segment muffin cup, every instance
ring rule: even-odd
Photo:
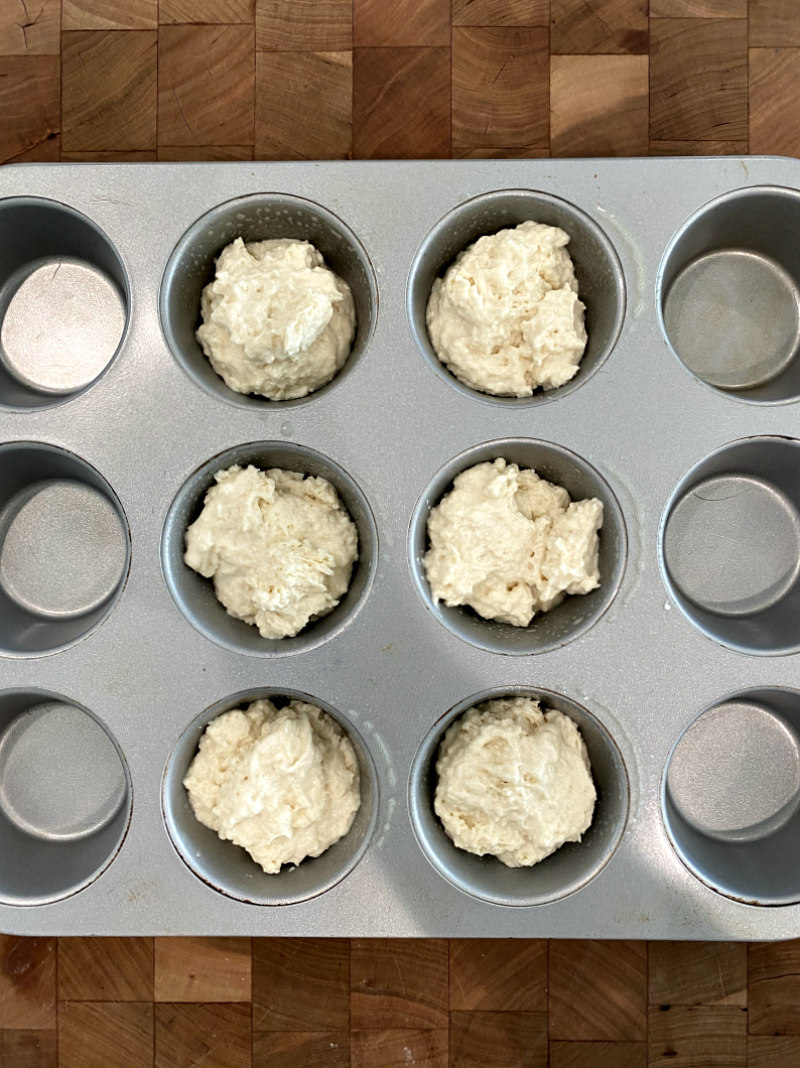
[[[741,691],[704,710],[679,737],[668,758],[661,789],[662,813],[667,833],[680,859],[697,878],[722,894],[748,904],[781,906],[800,902],[800,872],[795,861],[795,845],[800,826],[800,692],[784,688],[766,688]]]
[[[735,651],[757,655],[785,655],[800,650],[797,620],[800,609],[800,490],[795,473],[800,460],[800,441],[781,437],[753,437],[725,445],[692,468],[675,489],[662,517],[659,535],[659,561],[664,583],[681,612],[700,632]]]
[[[301,405],[324,395],[351,372],[367,349],[374,330],[378,300],[378,292],[372,265],[361,243],[343,221],[319,204],[287,194],[265,193],[240,197],[219,205],[199,218],[184,234],[170,256],[162,279],[159,306],[162,329],[168,345],[178,363],[195,383],[212,395],[243,408],[277,410]],[[239,236],[247,243],[282,238],[309,241],[324,256],[326,266],[347,283],[352,293],[355,308],[356,328],[351,350],[344,365],[330,382],[302,398],[274,401],[256,394],[243,394],[230,389],[213,368],[196,338],[196,330],[201,324],[200,306],[203,288],[214,279],[216,257]]]
[[[0,856],[0,902],[21,906],[46,904],[73,895],[95,880],[116,856],[127,831],[132,809],[132,790],[127,765],[115,739],[89,710],[50,691],[17,689],[0,692]]]
[[[410,773],[408,799],[411,822],[420,847],[428,860],[441,876],[466,894],[492,904],[508,906],[528,906],[544,904],[566,897],[589,883],[608,863],[620,842],[626,825],[629,807],[629,782],[624,760],[608,729],[587,709],[563,695],[546,689],[512,686],[505,689],[487,690],[473,695],[458,703],[436,722],[423,741],[414,759]],[[557,710],[568,716],[579,728],[588,752],[597,798],[592,822],[579,843],[567,843],[532,867],[511,868],[495,857],[475,855],[455,846],[434,811],[433,802],[437,782],[436,765],[440,746],[447,729],[466,712],[477,704],[506,696],[535,698],[548,710]]]
[[[294,689],[252,689],[237,693],[216,703],[195,718],[178,740],[168,758],[162,781],[162,811],[169,837],[182,860],[196,876],[214,890],[229,897],[254,905],[287,905],[309,900],[329,890],[349,874],[365,854],[377,825],[380,803],[377,771],[364,739],[350,722],[325,702]],[[194,815],[183,780],[197,751],[200,739],[207,725],[214,719],[225,712],[265,698],[270,700],[297,699],[313,704],[329,714],[342,728],[352,744],[358,760],[360,776],[361,805],[348,832],[318,857],[308,857],[296,866],[285,866],[276,874],[266,874],[243,848],[222,839],[212,830],[199,822]]]
[[[571,203],[546,193],[519,189],[511,189],[487,193],[460,204],[441,219],[428,234],[416,254],[411,267],[407,288],[407,311],[413,336],[428,365],[445,381],[465,396],[512,407],[529,407],[567,396],[590,378],[604,362],[615,345],[624,321],[626,297],[624,274],[617,254],[604,232],[586,213]],[[588,341],[576,375],[564,385],[547,391],[538,389],[529,397],[498,396],[472,389],[455,376],[436,355],[427,330],[426,311],[434,280],[442,276],[458,254],[478,239],[529,220],[561,228],[571,237],[567,249],[574,263],[581,301],[586,305],[585,322]]]
[[[37,442],[11,442],[0,445],[0,652],[13,656],[35,656],[58,651],[86,637],[114,607],[124,587],[130,564],[130,532],[121,504],[107,481],[87,462],[61,448]]]
[[[409,560],[414,583],[425,605],[447,629],[466,642],[492,652],[521,655],[545,652],[561,647],[581,636],[599,620],[614,599],[621,583],[627,555],[627,537],[622,510],[610,486],[594,467],[566,448],[549,442],[525,438],[510,438],[480,444],[462,452],[437,472],[418,501],[412,516],[409,533]],[[501,457],[524,468],[532,468],[543,478],[566,489],[573,501],[596,496],[604,505],[603,525],[599,533],[599,587],[588,594],[569,596],[555,609],[535,615],[527,628],[482,618],[468,606],[450,607],[433,600],[422,560],[429,546],[427,527],[430,511],[452,487],[455,476],[469,468]]]
[[[800,221],[800,192],[781,187],[755,187],[729,192],[707,204],[689,218],[672,239],[665,252],[657,277],[657,307],[661,329],[673,352],[692,374],[720,393],[753,402],[778,403],[800,397],[800,361],[796,359],[800,345],[800,259],[794,238]]]
[[[62,203],[34,197],[19,197],[0,201],[0,405],[21,409],[42,408],[80,394],[102,374],[120,348],[128,320],[129,290],[124,267],[111,242],[92,221]]]
[[[191,475],[181,488],[169,509],[162,534],[161,558],[163,575],[169,591],[182,614],[204,636],[230,650],[256,656],[278,656],[310,650],[333,636],[349,623],[360,608],[371,586],[377,565],[377,530],[370,506],[361,490],[348,474],[326,457],[301,445],[273,441],[251,443],[231,448],[207,461]],[[343,506],[355,524],[358,532],[358,560],[354,563],[348,590],[331,612],[312,621],[294,637],[271,639],[263,638],[256,627],[230,615],[216,596],[212,580],[206,579],[183,562],[186,530],[201,512],[207,491],[214,485],[214,474],[235,464],[245,467],[251,464],[263,470],[279,468],[325,478],[334,486]]]

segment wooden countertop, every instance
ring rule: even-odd
[[[796,0],[649,0],[604,0],[0,0],[0,161],[154,160],[639,155],[758,153],[800,154],[800,2]],[[730,1068],[800,1066],[800,942],[764,944],[451,940],[117,939],[26,939],[0,935],[0,1068],[190,1068],[332,1068],[490,1066]]]

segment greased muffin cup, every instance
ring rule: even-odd
[[[732,157],[637,160],[334,161],[16,166],[0,171],[0,654],[0,929],[15,935],[201,935],[319,937],[511,937],[770,940],[797,937],[800,907],[790,848],[798,817],[800,505],[800,393],[795,349],[800,253],[795,252],[800,160]],[[321,856],[271,876],[193,817],[182,781],[204,726],[215,714],[262,696],[305,695],[340,721],[360,754],[363,802],[351,831]],[[502,457],[605,507],[599,538],[600,585],[517,628],[433,603],[424,570],[428,515],[463,469]],[[585,835],[526,871],[461,852],[444,834],[431,805],[436,748],[449,721],[481,699],[530,693],[575,719],[587,745],[598,792],[596,815]],[[359,556],[341,603],[291,638],[270,641],[226,612],[209,582],[184,564],[185,535],[218,471],[238,463],[317,474],[329,480],[358,529]],[[431,285],[468,243],[528,219],[564,228],[586,312],[587,350],[572,381],[529,398],[491,397],[459,383],[432,353],[424,321]],[[196,344],[201,294],[222,248],[236,238],[307,238],[353,291],[358,326],[351,355],[331,383],[296,401],[274,402],[229,391]]]
[[[177,853],[199,880],[220,893],[250,904],[283,905],[306,901],[332,888],[353,870],[366,851],[376,827],[379,808],[379,786],[375,764],[365,741],[353,726],[325,702],[308,694],[260,689],[239,693],[222,699],[196,717],[178,739],[167,761],[162,782],[162,804],[167,830]],[[308,857],[297,866],[283,866],[277,874],[266,874],[242,848],[222,839],[212,830],[200,823],[193,814],[183,780],[196,753],[200,738],[210,722],[231,709],[245,708],[253,702],[265,698],[280,703],[294,698],[317,706],[334,719],[343,730],[353,747],[358,761],[361,803],[348,832],[318,857]]]
[[[561,694],[540,690],[515,687],[507,690],[485,691],[462,700],[437,720],[423,741],[413,762],[409,782],[409,808],[413,827],[420,847],[431,864],[442,877],[463,892],[484,901],[507,906],[539,905],[558,900],[582,888],[602,870],[612,857],[623,835],[629,809],[629,785],[625,762],[611,734],[590,711]],[[436,766],[445,732],[475,705],[505,696],[530,697],[540,702],[543,711],[557,710],[570,718],[580,731],[587,751],[597,795],[592,821],[579,842],[568,842],[534,866],[513,868],[490,856],[478,856],[457,847],[447,834],[432,805],[438,779]]]

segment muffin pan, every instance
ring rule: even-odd
[[[458,935],[731,939],[784,939],[800,934],[800,883],[792,860],[800,834],[800,247],[800,162],[785,158],[731,159],[134,165],[20,165],[0,171],[0,929],[20,934]],[[262,696],[315,700],[348,730],[360,761],[363,805],[348,835],[320,857],[270,877],[192,818],[181,780],[209,718]],[[578,495],[602,498],[601,586],[520,630],[432,603],[422,567],[428,512],[463,467],[500,456],[531,467]],[[183,536],[217,470],[236,462],[287,467],[329,477],[359,527],[360,553],[349,592],[336,609],[291,640],[268,641],[224,612],[207,583],[182,563]],[[562,389],[523,399],[492,398],[466,388],[435,360],[424,327],[430,283],[469,241],[529,217],[568,230],[590,339],[580,372]],[[594,822],[586,834],[530,870],[456,851],[431,811],[437,747],[449,722],[479,700],[528,693],[572,716],[583,731],[599,792]],[[301,401],[272,402],[231,392],[213,372],[194,340],[200,292],[222,247],[240,233],[247,239],[293,236],[310,239],[353,290],[358,318],[353,354],[334,381]]]

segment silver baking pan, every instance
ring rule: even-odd
[[[776,939],[800,933],[800,601],[800,162],[780,157],[672,160],[14,166],[0,170],[0,930],[21,934],[205,934]],[[193,819],[181,781],[205,724],[220,712],[263,695],[305,695],[338,719],[353,740],[361,768],[362,806],[349,834],[320,857],[270,877]],[[422,567],[428,512],[464,467],[502,455],[605,505],[599,588],[518,629],[433,603]],[[292,639],[268,641],[223,611],[209,584],[182,563],[183,536],[217,470],[238,461],[322,474],[334,484],[358,527],[361,556],[340,606]],[[455,380],[433,355],[423,317],[432,280],[474,238],[531,218],[568,230],[590,341],[578,375],[560,390],[517,400],[479,395]],[[511,693],[532,694],[579,723],[599,790],[595,819],[585,836],[529,870],[456,851],[431,811],[437,747],[449,723],[478,700]],[[222,246],[237,237],[306,237],[353,289],[358,319],[353,352],[339,376],[307,399],[278,403],[230,392],[195,343],[199,296]]]

